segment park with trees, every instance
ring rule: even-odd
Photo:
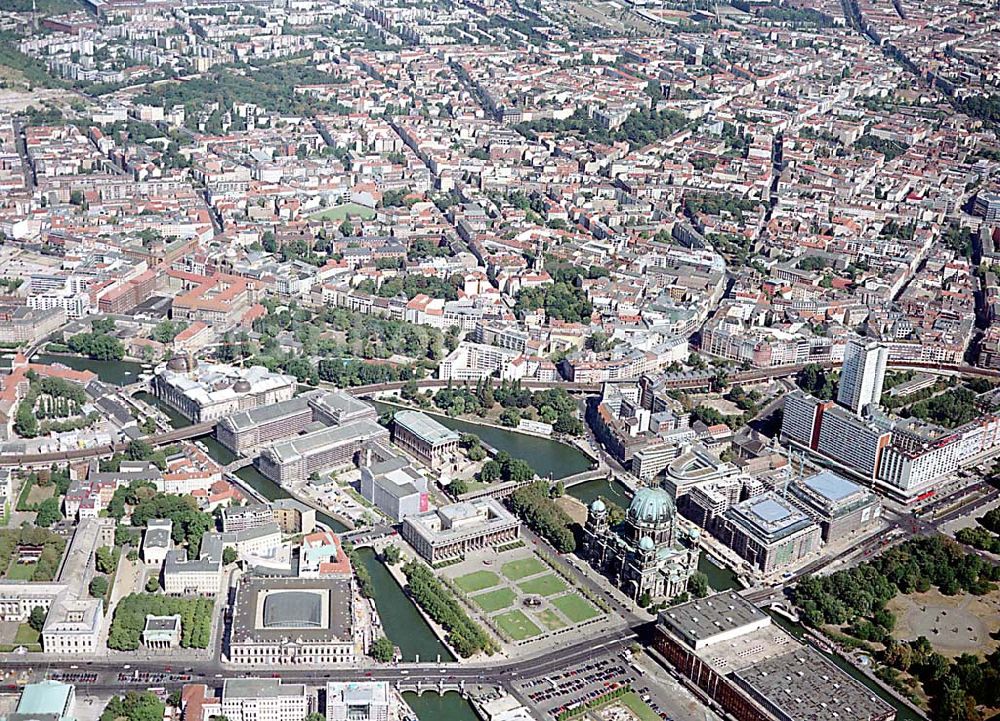
[[[569,515],[559,506],[551,496],[549,485],[546,481],[536,481],[518,489],[508,498],[507,502],[513,512],[519,517],[534,531],[551,543],[555,549],[562,553],[570,553],[576,549],[576,540],[572,527],[573,522]]]
[[[77,334],[69,337],[66,341],[66,346],[69,351],[97,360],[121,360],[125,354],[124,346],[118,338],[114,336],[115,324],[112,319],[100,319],[92,322],[92,331]]]
[[[108,647],[115,650],[134,650],[139,647],[141,635],[147,615],[169,616],[175,614],[181,614],[181,648],[207,648],[211,637],[213,617],[213,600],[208,598],[192,598],[174,597],[150,593],[127,595],[117,603],[108,636]]]
[[[84,388],[79,384],[56,377],[40,377],[33,371],[28,371],[27,378],[29,382],[27,391],[19,403],[15,414],[14,429],[19,436],[25,438],[32,438],[52,432],[63,432],[82,429],[97,423],[101,417],[96,411],[84,415],[81,410],[89,401]]]
[[[15,580],[29,580],[35,582],[51,582],[55,577],[64,554],[67,541],[64,537],[45,528],[25,526],[18,528],[8,528],[0,529],[0,577]],[[18,546],[41,546],[42,550],[37,561],[23,564],[17,562],[17,550]]]
[[[113,696],[105,707],[98,721],[159,721],[163,720],[167,705],[151,691],[131,691],[122,696]]]
[[[444,628],[447,632],[446,640],[459,656],[466,658],[480,652],[491,654],[496,651],[496,644],[482,628],[471,619],[456,599],[453,593],[441,582],[427,566],[417,561],[411,561],[403,565],[402,569],[407,581],[407,590],[412,599],[427,613],[429,617]]]
[[[962,546],[942,536],[914,537],[873,559],[826,576],[806,576],[792,589],[792,597],[805,624],[819,628],[849,646],[861,645],[875,652],[884,666],[878,670],[879,677],[916,698],[928,697],[933,721],[977,721],[982,717],[977,706],[994,707],[1000,699],[1000,653],[994,652],[984,657],[964,654],[952,660],[933,650],[933,645],[924,636],[909,642],[892,638],[897,619],[887,604],[899,595],[922,593],[935,589],[945,596],[996,593],[1000,567],[966,551]]]
[[[511,381],[505,380],[495,387],[493,379],[480,379],[474,387],[450,385],[436,392],[433,397],[434,405],[452,417],[467,416],[494,418],[499,425],[507,427],[517,427],[522,419],[545,422],[551,425],[557,434],[578,437],[586,431],[575,400],[564,388],[555,388],[538,391],[532,391],[523,387],[520,380]],[[412,389],[402,388],[401,399],[420,402],[415,383]]]

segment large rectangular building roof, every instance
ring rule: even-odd
[[[459,440],[459,434],[455,431],[448,428],[424,413],[417,411],[404,410],[397,412],[393,421],[431,445]]]
[[[244,577],[240,582],[235,598],[232,626],[232,643],[263,642],[278,642],[285,640],[348,642],[353,639],[353,625],[351,579],[347,578],[278,578]],[[313,594],[320,614],[318,625],[307,624],[293,625],[294,615]],[[287,611],[289,618],[277,624],[265,604],[273,605],[274,609]]]
[[[17,713],[34,715],[55,714],[61,717],[66,709],[68,700],[74,689],[72,685],[52,680],[45,680],[40,682],[26,685],[16,708]]]
[[[675,606],[659,613],[660,622],[693,649],[699,649],[722,641],[728,638],[770,625],[771,621],[769,616],[737,593],[730,591]]]
[[[779,717],[793,721],[867,721],[891,717],[892,708],[869,689],[848,676],[815,650],[807,646],[799,646],[792,651],[749,665],[733,674],[732,680],[766,708],[780,710]]]
[[[828,500],[836,502],[841,501],[862,489],[859,485],[829,470],[825,469],[800,481],[800,483]]]
[[[773,492],[768,493],[745,500],[726,511],[725,517],[748,534],[766,544],[772,543],[808,527],[814,523],[806,514]]]
[[[223,698],[257,698],[305,696],[307,693],[305,685],[296,683],[288,684],[282,683],[282,679],[252,678],[227,678],[223,684]]]
[[[786,721],[881,721],[892,718],[895,711],[868,688],[838,668],[812,647],[803,645],[771,620],[767,614],[735,592],[729,591],[660,611],[659,622],[665,631],[700,660],[710,670],[726,680],[767,711],[770,717]]]
[[[273,444],[269,450],[279,463],[285,463],[320,452],[334,446],[355,440],[367,440],[387,436],[388,432],[374,420],[362,419],[343,426],[328,427],[293,439]]]
[[[291,416],[300,413],[309,408],[309,395],[305,394],[291,399],[241,412],[231,416],[224,422],[231,426],[235,431],[239,431],[252,428],[287,416]]]

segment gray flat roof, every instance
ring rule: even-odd
[[[319,391],[307,394],[312,403],[319,409],[332,415],[345,414],[349,415],[356,414],[374,413],[374,408],[371,404],[359,399],[343,390],[326,391]]]
[[[810,646],[800,646],[793,650],[775,657],[761,660],[734,673],[733,679],[759,701],[781,710],[785,718],[795,721],[863,721],[882,718],[893,711],[891,707],[863,685],[851,678]]]
[[[725,512],[725,518],[767,543],[772,542],[792,534],[813,524],[812,520],[803,512],[773,492],[768,493],[748,499],[732,507]]]
[[[801,484],[811,489],[826,499],[833,501],[840,501],[859,491],[861,487],[857,484],[829,470],[825,469],[800,481]]]
[[[151,527],[147,528],[143,539],[142,548],[169,548],[171,540],[171,529],[162,525],[157,527]]]
[[[265,578],[244,576],[240,581],[234,604],[232,627],[232,643],[280,641],[298,639],[309,641],[334,641],[347,642],[353,639],[353,627],[351,578]],[[258,626],[258,606],[266,601],[270,595],[289,591],[307,593],[312,591],[325,597],[325,618],[320,618],[323,627],[313,628],[270,628]],[[266,625],[265,607],[260,615]]]
[[[383,436],[388,436],[388,432],[375,421],[366,418],[354,421],[346,425],[329,427],[292,439],[273,444],[268,450],[279,462],[284,463],[299,457],[305,457],[333,446],[356,440],[367,440]]]
[[[703,642],[711,637],[730,632],[748,625],[771,620],[764,612],[735,592],[729,591],[679,605],[660,612],[659,621],[677,636],[683,639],[693,648],[696,642]]]
[[[144,630],[157,631],[172,631],[176,629],[180,629],[181,623],[181,619],[179,615],[163,616],[158,616],[148,615],[145,620]]]
[[[395,412],[394,421],[430,444],[434,444],[459,440],[459,434],[455,431],[448,428],[422,412],[409,410]]]
[[[261,698],[277,696],[306,696],[306,688],[304,684],[283,684],[281,679],[253,678],[227,678],[223,684],[223,698]]]
[[[281,418],[303,412],[309,408],[309,395],[307,394],[273,404],[260,407],[234,414],[225,421],[236,431],[247,429]]]

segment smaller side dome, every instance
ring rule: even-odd
[[[595,513],[602,513],[606,511],[606,506],[604,502],[599,498],[594,500],[590,506],[590,510]]]
[[[167,363],[167,368],[172,371],[183,373],[189,372],[193,370],[197,367],[197,361],[191,355],[179,354],[172,357]]]
[[[235,382],[232,387],[235,392],[240,393],[245,393],[250,391],[252,387],[248,381],[244,379],[240,379]]]
[[[652,539],[647,536],[645,536],[640,539],[639,546],[640,550],[648,552],[655,550],[655,545]]]

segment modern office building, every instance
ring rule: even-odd
[[[791,482],[788,489],[793,499],[821,525],[823,541],[830,543],[855,532],[868,530],[879,525],[882,514],[882,505],[878,496],[871,491],[830,470],[824,470],[811,476]]]
[[[861,339],[852,339],[846,347],[838,389],[838,403],[850,409],[857,415],[870,404],[879,405],[888,357],[888,349],[886,345],[878,342],[867,342]]]
[[[478,381],[485,378],[499,377],[500,379],[515,380],[524,376],[526,364],[520,351],[505,348],[498,346],[463,341],[439,363],[438,378],[447,381]]]
[[[668,441],[660,441],[648,445],[635,451],[631,461],[630,471],[641,480],[647,481],[656,477],[684,452],[684,444]]]
[[[823,412],[816,449],[822,454],[855,471],[866,478],[875,479],[879,467],[883,451],[889,446],[891,438],[890,429],[884,418],[870,417],[859,417],[838,406],[831,406]]]
[[[152,384],[155,396],[195,423],[217,420],[237,413],[286,401],[293,397],[297,385],[294,376],[275,373],[261,366],[244,367],[219,364],[200,364],[191,356],[176,356],[156,369]]]
[[[498,502],[491,498],[482,498],[471,501],[452,504],[433,511],[406,517],[403,522],[402,536],[427,561],[432,564],[462,558],[466,552],[487,548],[501,547],[518,542],[520,522]]]
[[[738,476],[740,471],[734,464],[722,460],[702,444],[695,442],[683,447],[678,456],[667,465],[663,486],[676,505],[683,506],[690,490],[696,485],[710,481],[715,481]]]
[[[841,719],[855,721],[891,721],[895,716],[894,709],[811,647],[801,644],[773,622],[771,617],[734,592],[725,592],[660,611],[652,646],[678,672],[683,674],[737,721],[834,721]]]
[[[983,190],[976,194],[973,205],[973,214],[983,218],[988,222],[992,222],[1000,220],[1000,193]]]
[[[682,514],[702,528],[711,533],[715,533],[718,522],[729,509],[738,503],[745,487],[744,483],[736,476],[702,482],[695,485],[690,490],[681,509]]]
[[[304,684],[283,683],[281,679],[267,678],[229,678],[224,681],[221,702],[221,715],[230,721],[303,721],[310,712],[310,699],[307,688]]]
[[[818,436],[823,412],[834,405],[832,401],[823,401],[800,390],[796,390],[784,395],[781,434],[781,439],[786,442],[793,442],[804,447],[815,449],[818,443]]]
[[[406,458],[398,455],[361,467],[360,489],[362,496],[395,521],[400,521],[408,516],[427,512],[430,508],[427,481],[421,472],[412,466]]]
[[[369,417],[343,425],[324,428],[288,440],[276,442],[264,449],[256,462],[261,472],[270,479],[282,485],[304,481],[313,473],[323,473],[356,465],[359,455],[366,443],[389,440],[389,432]]]
[[[230,649],[230,660],[233,664],[260,666],[344,665],[354,663],[365,650],[355,627],[353,608],[352,580],[332,577],[310,578],[265,578],[244,576],[240,579],[234,602]]]
[[[883,453],[891,442],[891,423],[883,416],[866,412],[860,416],[830,402],[825,402],[798,391],[785,395],[781,434],[783,440],[825,456],[863,477],[874,480],[878,472]]]
[[[371,681],[367,682],[326,682],[326,721],[389,721],[391,700],[388,682],[382,681]]]
[[[243,506],[230,506],[222,510],[222,524],[224,532],[233,532],[256,528],[275,522],[273,510],[270,505],[258,503],[253,505]]]
[[[766,574],[793,564],[820,546],[821,527],[802,511],[773,492],[767,492],[759,496],[748,499],[729,509],[721,518],[715,535],[750,564]]]
[[[396,412],[393,418],[393,442],[430,467],[436,468],[444,464],[458,449],[460,435],[458,433],[444,426],[429,416],[419,411],[404,410]]]

